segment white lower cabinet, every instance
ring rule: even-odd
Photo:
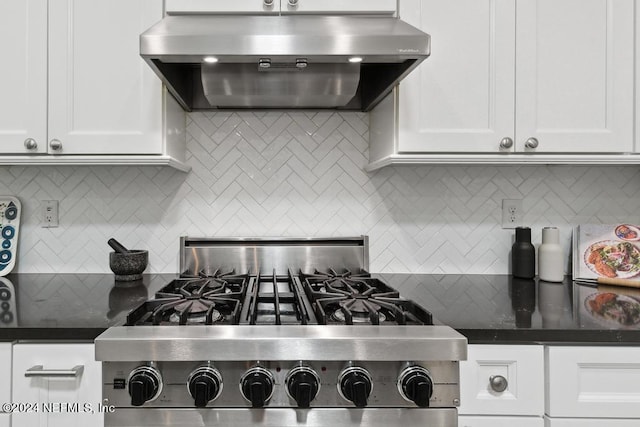
[[[468,360],[460,362],[461,404],[459,410],[459,427],[505,427],[517,425],[521,427],[542,427],[544,423],[544,347],[540,345],[468,345]]]
[[[4,403],[11,402],[11,384],[12,360],[12,343],[0,343],[0,405]],[[10,425],[10,421],[9,414],[4,414],[2,409],[0,406],[0,426],[2,427]]]
[[[589,424],[563,424],[555,417],[572,418],[634,418],[635,427],[640,424],[640,347],[623,347],[549,346],[546,351],[547,379],[547,415],[552,418],[552,426],[591,425]],[[601,425],[630,425],[628,424],[611,424],[600,419]]]
[[[458,427],[511,427],[515,426],[522,427],[544,427],[545,425],[543,419],[538,417],[527,417],[495,416],[465,416],[461,415],[458,419]]]
[[[102,392],[101,363],[94,360],[94,344],[60,344],[18,343],[13,346],[13,404],[23,404],[24,409],[38,408],[29,412],[15,410],[12,416],[13,425],[17,427],[100,427],[104,425],[103,414],[99,412]]]
[[[605,418],[595,419],[574,418],[560,419],[545,418],[545,427],[637,427],[640,425],[640,421],[636,419],[609,419]]]
[[[12,343],[0,343],[0,405],[2,404],[11,402],[11,383],[12,361]],[[0,407],[0,427],[11,427],[11,415],[8,413],[4,413]]]
[[[619,427],[640,427],[640,347],[609,346],[515,345],[473,345],[468,346],[468,360],[460,362],[461,402],[459,409],[459,427]]]

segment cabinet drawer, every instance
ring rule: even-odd
[[[0,343],[0,378],[4,379],[0,383],[0,403],[11,402],[11,380],[12,360],[12,343]],[[3,415],[1,408],[0,410],[0,415]],[[2,421],[0,421],[0,426],[3,426]]]
[[[102,381],[101,362],[95,361],[94,344],[56,344],[20,343],[13,346],[13,403],[27,403],[40,405],[61,403],[79,409],[26,412],[13,412],[12,417],[12,424],[22,427],[41,426],[90,427],[103,427],[103,413],[94,410],[102,400]],[[52,371],[66,371],[64,375],[57,375]],[[24,374],[30,370],[30,377]],[[85,407],[95,411],[85,411]]]
[[[458,427],[511,427],[515,426],[522,427],[544,427],[544,421],[542,417],[522,417],[500,416],[459,416],[458,421]]]
[[[271,5],[265,4],[264,0],[244,0],[240,1],[226,0],[165,0],[165,9],[168,14],[197,13],[232,13],[236,14],[243,13],[251,14],[256,13],[268,13],[277,14],[280,10],[280,0],[273,0]]]
[[[546,353],[547,361],[547,414],[552,417],[577,417],[596,418],[605,416],[609,418],[640,418],[640,348],[624,347],[547,347]],[[637,420],[635,426],[640,424]]]
[[[542,346],[534,346],[470,345],[468,349],[468,360],[460,362],[461,374],[461,405],[459,409],[459,414],[519,415],[544,416],[544,352]],[[500,383],[502,379],[506,380],[505,389],[500,391]],[[493,377],[495,386],[490,385]]]
[[[603,419],[567,418],[561,419],[545,418],[545,427],[604,427],[602,426],[611,427],[636,427],[640,424],[640,420],[624,419]]]
[[[370,14],[393,14],[396,10],[396,0],[352,0],[348,1],[340,0],[298,0],[297,2],[286,0],[281,0],[281,14],[293,13],[322,14],[347,14],[351,13]]]

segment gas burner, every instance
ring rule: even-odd
[[[347,270],[339,273],[330,268],[326,274],[316,270],[311,274],[300,273],[307,298],[311,301],[319,323],[324,324],[370,324],[374,325],[387,324],[432,324],[431,314],[410,301],[400,298],[399,293],[377,279],[371,278],[367,272],[361,270],[357,273],[353,273]]]
[[[205,268],[200,270],[199,270],[197,275],[193,276],[183,275],[183,277],[191,277],[215,279],[234,279],[243,278],[247,276],[246,274],[237,275],[234,269],[226,272],[219,268],[212,271],[210,268]]]
[[[370,317],[368,313],[363,311],[354,311],[352,307],[351,309],[346,309],[351,311],[351,320],[353,324],[364,323],[370,323]],[[346,323],[347,317],[346,313],[342,309],[338,309],[331,314],[331,318],[336,321],[342,323]],[[378,322],[385,322],[386,318],[385,314],[381,312],[378,312]]]
[[[330,267],[327,272],[322,272],[316,269],[313,274],[306,274],[303,276],[312,281],[322,281],[328,284],[359,282],[359,279],[366,279],[370,278],[370,274],[364,270],[360,270],[356,273],[350,271],[347,268],[339,273]]]
[[[190,312],[187,318],[186,324],[207,324],[207,314],[206,310],[201,312]],[[218,311],[214,309],[211,313],[211,323],[208,324],[214,324],[225,317]],[[176,312],[172,313],[169,317],[169,322],[176,324],[180,324],[181,317],[178,313],[180,309],[176,308]]]
[[[222,323],[229,324],[238,324],[241,310],[241,304],[245,297],[248,275],[225,274],[206,278],[180,278],[173,281],[156,293],[155,298],[146,302],[128,315],[127,320],[127,325],[160,325],[177,324],[181,325],[194,324],[203,324],[210,325]]]

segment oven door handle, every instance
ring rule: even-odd
[[[36,365],[25,371],[25,377],[37,377],[76,378],[82,375],[84,369],[84,365],[77,365],[70,369],[44,369],[42,365]]]

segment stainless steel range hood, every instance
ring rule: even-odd
[[[257,16],[179,15],[166,17],[140,36],[140,54],[162,80],[185,110],[297,108],[314,109],[335,109],[369,111],[389,93],[396,84],[430,54],[430,36],[396,18],[385,17],[333,16]]]

